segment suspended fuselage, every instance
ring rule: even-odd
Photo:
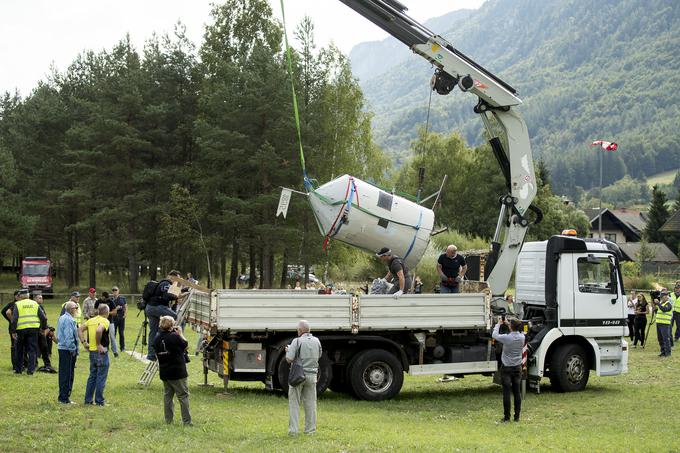
[[[410,268],[414,268],[422,257],[427,247],[434,223],[434,215],[433,211],[405,198],[385,191],[369,183],[348,175],[343,175],[309,192],[308,198],[321,233],[328,240],[335,239],[373,253],[384,247],[390,248],[393,253],[403,258]]]

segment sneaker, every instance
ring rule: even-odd
[[[22,374],[22,371],[20,371],[14,370],[13,373],[16,374],[20,374],[18,375]]]
[[[513,421],[515,422],[519,422],[520,420],[520,419],[519,415],[515,415],[517,416],[514,416]]]
[[[114,356],[115,358],[119,357],[119,353],[118,352],[114,352]]]
[[[510,422],[510,419],[508,418],[504,418],[500,420],[499,419],[499,423],[505,424]]]

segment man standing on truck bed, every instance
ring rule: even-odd
[[[304,404],[305,418],[305,433],[310,434],[316,432],[316,388],[319,360],[322,354],[322,348],[319,340],[310,333],[310,324],[305,320],[299,320],[297,328],[298,337],[291,342],[290,346],[286,346],[286,359],[288,363],[292,363],[298,355],[301,359],[305,375],[305,381],[296,386],[289,385],[289,435],[296,435],[299,431],[299,423],[300,401]]]
[[[394,284],[388,294],[393,294],[396,298],[407,292],[411,287],[411,279],[408,268],[403,260],[396,255],[393,255],[391,250],[384,246],[376,255],[384,263],[388,265],[388,271],[384,279]]]
[[[453,244],[448,246],[445,252],[440,255],[437,264],[437,270],[441,280],[440,293],[460,293],[460,285],[467,270],[467,265],[465,259],[462,255],[457,254],[457,247]]]
[[[510,322],[510,333],[506,334],[500,334],[500,329],[501,325],[507,323],[503,321],[498,322],[495,326],[492,335],[494,339],[503,345],[501,360],[502,364],[501,371],[501,378],[503,389],[503,399],[504,417],[502,422],[510,422],[510,391],[514,396],[514,421],[519,421],[521,408],[521,397],[520,388],[522,368],[522,354],[525,341],[525,335],[521,333],[522,321],[513,318]]]

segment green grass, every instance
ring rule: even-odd
[[[672,170],[660,173],[647,177],[647,184],[651,189],[655,185],[660,184],[658,185],[665,184],[671,184],[674,180],[677,173],[680,169],[675,169],[677,170]]]
[[[500,425],[496,423],[502,412],[500,387],[490,384],[490,378],[471,377],[445,384],[435,382],[437,376],[407,377],[402,392],[394,400],[377,403],[359,401],[328,391],[318,401],[318,434],[293,438],[287,436],[288,411],[286,398],[265,391],[261,383],[231,382],[228,394],[224,395],[220,380],[211,372],[208,378],[216,387],[202,387],[201,361],[195,358],[190,364],[191,409],[195,427],[180,427],[178,403],[174,426],[163,425],[161,382],[156,377],[150,388],[139,388],[136,383],[145,365],[125,356],[112,360],[105,396],[110,406],[102,408],[82,406],[89,362],[85,353],[78,358],[73,398],[80,405],[64,406],[57,403],[57,375],[42,374],[14,376],[10,368],[8,337],[4,329],[0,335],[0,427],[1,451],[198,451],[502,451],[651,451],[680,451],[675,407],[680,396],[680,351],[668,361],[656,358],[659,350],[654,333],[650,335],[648,349],[631,349],[628,374],[605,378],[592,377],[586,391],[568,394],[553,393],[547,381],[540,395],[529,393],[523,407],[523,420],[518,424]],[[132,348],[142,317],[135,318],[136,309],[130,311],[127,329],[127,348]],[[56,326],[57,302],[48,301],[48,318]],[[189,332],[191,352],[195,343],[195,334]]]

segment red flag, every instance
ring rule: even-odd
[[[604,150],[609,151],[616,151],[618,147],[617,143],[600,140],[596,140],[591,143],[591,146],[601,146]]]

